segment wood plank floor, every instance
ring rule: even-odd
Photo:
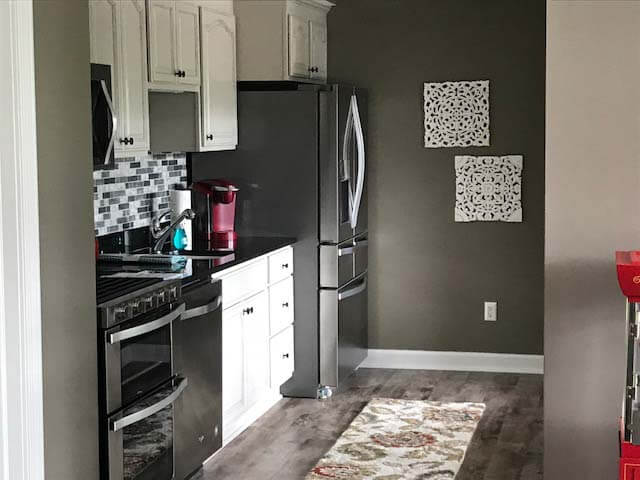
[[[487,407],[466,454],[465,460],[456,480],[542,480],[543,438],[543,377],[539,375],[494,374],[490,373],[370,369],[360,369],[351,378],[342,392],[325,401],[306,399],[284,399],[224,448],[193,478],[199,480],[302,480],[306,474],[327,451],[369,400],[374,397],[452,401],[484,402]]]

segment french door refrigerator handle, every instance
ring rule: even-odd
[[[154,404],[139,411],[119,419],[110,421],[110,428],[112,432],[116,432],[128,426],[138,422],[153,415],[168,406],[174,403],[188,385],[188,378],[182,377],[177,387],[168,395],[161,400]]]
[[[346,299],[357,295],[363,292],[367,287],[367,279],[366,275],[362,277],[362,282],[358,285],[343,292],[338,292],[338,302]]]
[[[222,301],[222,296],[216,296],[211,302],[205,305],[187,310],[182,313],[180,317],[181,320],[186,320],[204,315],[212,312],[216,310],[221,307]]]
[[[180,305],[169,313],[157,319],[141,325],[110,334],[108,340],[110,344],[113,344],[148,333],[163,327],[171,323],[185,311],[185,304],[181,303]]]
[[[365,169],[366,162],[365,161],[364,135],[358,108],[356,95],[353,93],[351,98],[351,102],[353,110],[353,117],[356,136],[358,159],[358,174],[356,182],[356,190],[353,201],[353,215],[351,225],[354,230],[357,225],[360,206],[364,189]]]
[[[104,165],[109,163],[110,156],[114,146],[115,139],[117,127],[117,119],[113,105],[112,100],[109,94],[105,80],[101,80],[100,82],[102,90],[105,96],[106,101],[110,112],[112,123],[111,135],[105,156]]]

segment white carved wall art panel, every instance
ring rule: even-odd
[[[429,83],[424,83],[424,112],[425,148],[454,147],[489,146],[490,142],[489,117],[489,80],[484,81],[472,81]]]
[[[523,161],[523,155],[510,155],[506,156],[455,156],[456,188],[455,221],[460,222],[487,221],[522,222],[521,188]]]

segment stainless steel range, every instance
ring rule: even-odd
[[[175,372],[173,362],[173,323],[185,310],[185,304],[181,302],[181,281],[165,282],[154,279],[130,279],[100,278],[97,283],[99,331],[99,356],[101,440],[101,473],[103,480],[141,480],[145,479],[170,480],[174,474],[174,404],[188,385],[188,380]]]
[[[221,446],[221,342],[220,283],[209,279],[198,280],[183,290],[180,280],[164,281],[156,279],[122,278],[102,278],[97,281],[99,336],[98,341],[99,357],[100,459],[102,480],[168,480],[187,477]]]

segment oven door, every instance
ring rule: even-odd
[[[103,473],[103,478],[110,480],[171,480],[174,476],[174,403],[188,386],[187,378],[175,377],[152,393],[144,397],[128,407],[106,419],[105,429],[107,437],[107,458],[104,466],[109,470]]]
[[[109,414],[129,405],[171,378],[173,373],[172,324],[185,310],[185,303],[165,306],[105,331],[103,342],[104,350],[106,413]]]

